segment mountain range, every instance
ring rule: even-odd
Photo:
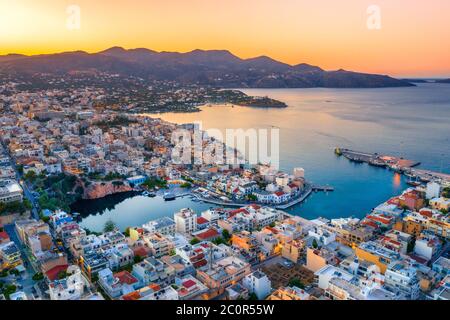
[[[316,87],[339,88],[365,88],[415,86],[412,83],[385,75],[361,73],[343,70],[326,71],[319,67],[310,65],[305,63],[294,65],[283,63],[266,56],[247,59],[242,59],[225,50],[195,50],[187,53],[169,52],[158,52],[143,48],[131,49],[127,50],[120,47],[113,47],[97,53],[90,53],[79,51],[30,56],[15,54],[11,54],[0,56],[0,72],[23,74],[47,73],[61,75],[75,71],[97,71],[139,77],[151,80],[170,80],[185,84],[208,85],[225,88],[247,87],[252,88],[309,88]]]

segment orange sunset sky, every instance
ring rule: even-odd
[[[278,60],[292,64],[304,62],[320,66],[328,70],[341,68],[357,71],[387,74],[395,76],[428,77],[450,77],[450,0],[188,0],[0,0],[0,54],[15,53],[32,54],[79,50],[94,52],[118,45],[127,48],[144,47],[159,51],[177,51],[184,52],[196,49],[226,49],[243,58],[266,55]],[[381,30],[371,30],[367,28],[367,8],[371,5],[378,5],[381,10]],[[66,10],[69,5],[78,5],[81,10],[81,29],[69,30],[66,26],[68,15]]]

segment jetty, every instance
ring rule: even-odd
[[[405,159],[401,157],[397,157],[388,155],[383,155],[376,153],[370,153],[352,150],[344,148],[336,147],[334,151],[337,156],[343,156],[353,162],[366,163],[373,166],[384,167],[388,167],[394,170],[399,171],[403,171],[408,170],[419,165],[420,162],[413,160]]]

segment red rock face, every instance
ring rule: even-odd
[[[125,185],[116,186],[111,182],[105,182],[103,183],[96,183],[91,185],[86,189],[85,190],[83,197],[83,199],[96,199],[104,197],[112,194],[131,191],[133,190],[130,186],[123,184]]]

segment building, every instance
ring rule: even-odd
[[[179,300],[178,293],[172,286],[162,287],[156,284],[151,284],[131,293],[125,295],[120,299],[127,300],[132,300],[130,301],[137,300]]]
[[[438,198],[434,198],[429,201],[430,205],[433,209],[440,210],[448,212],[450,208],[450,199],[442,197]]]
[[[196,231],[197,229],[197,215],[192,209],[186,208],[185,208],[174,214],[175,228],[177,233],[178,232],[184,234],[189,234]]]
[[[258,270],[244,277],[242,281],[243,286],[247,288],[249,292],[255,294],[259,300],[262,300],[269,296],[272,291],[271,282],[267,276],[267,275],[262,272]]]
[[[384,274],[389,264],[394,261],[399,260],[400,256],[398,253],[392,250],[388,249],[377,243],[372,241],[368,241],[370,242],[365,242],[360,244],[359,246],[355,248],[355,253],[358,259],[370,262],[376,264],[380,269],[380,273]]]
[[[286,301],[293,300],[310,300],[310,295],[305,291],[304,290],[294,286],[289,286],[291,287],[281,287],[272,293],[267,299],[268,300],[288,300]]]
[[[12,180],[0,180],[0,202],[5,203],[18,202],[22,202],[23,200],[23,191],[21,187],[16,181]]]
[[[334,266],[330,265],[326,265],[314,273],[315,277],[315,282],[320,289],[326,290],[328,287],[331,279],[336,278],[341,278],[347,281],[351,281],[354,277],[355,276],[341,268]]]
[[[50,300],[80,300],[83,294],[84,290],[85,284],[82,277],[80,269],[76,266],[70,266],[67,270],[68,277],[62,279],[56,280],[50,283],[49,288]]]
[[[152,257],[147,257],[142,261],[134,265],[131,273],[139,282],[140,286],[147,286],[152,283],[160,285],[169,285],[174,281],[175,277],[175,270],[172,266],[167,265],[160,260]]]
[[[197,270],[197,278],[205,284],[209,288],[213,290],[217,294],[223,293],[226,288],[238,282],[251,272],[250,264],[236,257],[230,256],[216,261]]]
[[[17,266],[22,263],[20,251],[14,242],[11,241],[0,245],[0,257],[3,262],[1,266],[0,267],[3,269],[9,268],[13,268]]]
[[[113,274],[110,268],[106,268],[98,272],[98,282],[108,296],[112,298],[118,298],[129,293],[133,292],[138,289],[139,285],[139,281],[127,271],[123,271]]]
[[[335,253],[329,250],[324,247],[319,249],[308,248],[307,247],[306,264],[306,268],[314,272],[315,272],[327,265],[335,265],[337,262]]]
[[[147,179],[148,178],[142,175],[138,175],[140,176],[136,176],[130,177],[126,179],[129,185],[133,187],[138,186],[144,183]]]
[[[426,260],[430,260],[434,257],[440,252],[442,246],[440,240],[435,236],[431,234],[423,233],[416,239],[414,249],[414,253],[426,259]]]
[[[88,276],[89,278],[98,273],[99,271],[109,267],[109,262],[106,256],[106,255],[99,251],[89,251],[84,255],[80,256],[79,260],[82,266],[83,270]]]
[[[168,217],[163,217],[156,220],[151,221],[143,225],[141,227],[151,233],[158,233],[162,235],[169,235],[173,236],[175,234],[176,228],[175,221],[172,219]]]
[[[385,286],[390,289],[393,293],[398,291],[410,300],[414,300],[418,299],[419,295],[419,280],[417,276],[417,269],[412,266],[411,264],[404,260],[396,261],[391,263],[386,270],[385,275]]]
[[[304,241],[300,240],[292,240],[292,241],[285,243],[282,247],[281,253],[283,257],[295,263],[299,262],[299,260],[301,257],[305,247]]]
[[[182,278],[176,278],[174,283],[180,300],[196,300],[200,299],[202,295],[206,293],[208,289],[203,283],[190,274]]]
[[[429,199],[438,198],[440,195],[441,187],[438,183],[434,182],[428,182],[426,186],[426,199],[431,200]]]

